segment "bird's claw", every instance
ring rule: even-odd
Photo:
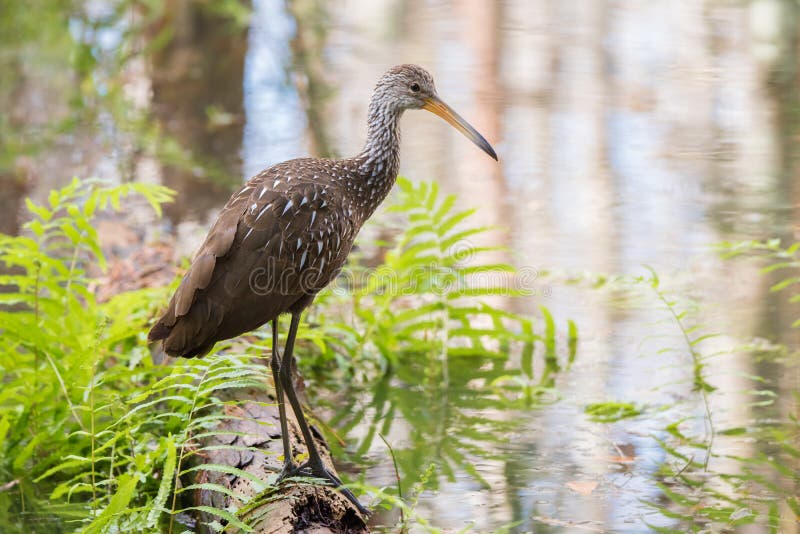
[[[324,480],[330,485],[334,487],[354,505],[362,516],[367,517],[371,515],[370,511],[360,503],[353,493],[348,488],[344,487],[341,480],[324,466],[317,466],[316,470],[308,461],[298,465],[291,461],[287,461],[284,465],[279,474],[276,483],[292,477],[312,477]]]
[[[284,464],[278,475],[277,482],[280,482],[287,478],[302,476],[314,476],[308,468],[308,462],[304,462],[303,464],[297,464],[292,461],[286,461]]]
[[[311,470],[313,476],[325,480],[333,486],[355,506],[363,517],[368,517],[372,514],[367,508],[363,506],[351,491],[343,485],[340,479],[323,466],[318,466],[320,468]]]

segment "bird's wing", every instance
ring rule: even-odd
[[[170,333],[179,318],[186,315],[195,301],[197,291],[205,289],[210,283],[218,260],[225,257],[231,250],[237,233],[238,222],[245,211],[250,194],[254,187],[251,180],[230,198],[221,211],[203,243],[195,254],[189,269],[185,274],[179,286],[171,298],[168,309],[150,331],[148,337],[151,341],[165,339]]]
[[[259,276],[260,282],[272,285],[270,292],[291,295],[314,293],[326,285],[343,264],[356,230],[345,209],[331,201],[336,195],[330,185],[308,180],[292,180],[282,188],[273,181],[265,180],[251,193],[232,246],[237,249],[237,261],[251,270],[231,269],[226,274],[225,286],[230,288],[246,281],[253,282],[253,276]]]
[[[297,300],[322,288],[336,275],[346,259],[356,230],[346,211],[331,201],[333,193],[329,186],[313,181],[289,180],[283,183],[279,167],[274,167],[252,179],[230,199],[221,212],[171,300],[168,310],[149,333],[150,340],[166,339],[165,350],[172,354],[185,354],[191,350],[190,344],[223,339],[254,328],[285,311]]]

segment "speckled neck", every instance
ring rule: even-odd
[[[364,148],[359,157],[362,161],[361,169],[366,175],[367,180],[388,176],[393,183],[399,168],[399,145],[400,141],[399,120],[403,111],[387,103],[387,99],[382,97],[377,91],[369,105],[367,137]]]
[[[359,196],[365,211],[365,220],[372,213],[385,198],[393,186],[399,170],[399,145],[400,141],[399,122],[403,110],[391,105],[388,100],[380,92],[376,92],[369,106],[367,139],[363,150],[354,160],[358,165],[358,181],[355,193]]]

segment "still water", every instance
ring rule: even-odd
[[[508,307],[536,315],[542,303],[560,320],[573,319],[581,330],[576,365],[557,379],[558,401],[527,412],[499,413],[487,408],[483,416],[522,422],[492,444],[497,460],[477,460],[477,469],[491,488],[483,488],[464,471],[420,498],[418,513],[453,532],[470,524],[479,532],[513,524],[516,531],[648,531],[647,525],[676,525],[644,502],[661,498],[653,477],[668,456],[659,444],[669,423],[688,416],[690,429],[702,435],[704,406],[692,388],[692,364],[678,328],[653,293],[631,303],[585,284],[565,284],[567,277],[592,277],[592,273],[646,275],[645,264],[657,271],[669,290],[698,305],[690,321],[722,335],[709,342],[713,350],[725,353],[709,362],[709,381],[718,388],[709,402],[718,428],[753,425],[750,375],[764,376],[780,393],[773,413],[796,413],[797,370],[756,363],[751,352],[735,348],[755,336],[797,348],[798,334],[789,327],[800,311],[768,290],[774,280],[760,275],[754,262],[723,260],[711,248],[718,242],[779,236],[791,241],[798,238],[796,127],[788,121],[786,89],[796,96],[796,79],[785,80],[787,64],[798,60],[785,19],[795,13],[784,2],[747,2],[363,2],[341,1],[329,13],[324,77],[331,88],[328,129],[337,154],[356,154],[364,137],[364,114],[373,82],[388,65],[404,62],[422,63],[435,74],[440,95],[492,141],[501,158],[498,166],[433,115],[409,112],[404,119],[401,173],[415,180],[436,180],[468,206],[478,206],[481,221],[498,227],[491,240],[508,248],[507,261],[540,272],[534,297],[507,302]],[[246,89],[248,109],[255,110],[281,92],[255,73],[288,53],[280,46],[252,45],[269,33],[279,44],[284,25],[276,1],[256,1]],[[276,129],[258,113],[248,113],[244,166],[249,172],[308,150],[308,134],[296,128]],[[609,424],[591,422],[583,412],[588,403],[624,400],[648,407],[644,416]],[[394,474],[383,443],[375,438],[369,450],[368,483],[393,486]],[[721,454],[749,456],[759,448],[752,438],[720,437],[714,445]],[[422,421],[395,421],[387,437],[395,448],[411,447],[410,429]],[[298,101],[286,98],[273,114],[282,125],[286,112],[300,117]],[[278,136],[282,151],[264,149]],[[729,468],[715,458],[709,470]],[[420,443],[415,453],[424,457],[429,451]]]
[[[403,120],[402,174],[413,180],[436,180],[445,191],[459,194],[461,205],[478,207],[480,222],[495,227],[486,243],[506,248],[496,259],[536,273],[533,295],[495,304],[536,317],[546,305],[564,333],[568,318],[579,326],[579,345],[573,366],[561,372],[544,402],[533,409],[463,408],[459,390],[424,399],[383,383],[393,401],[408,408],[384,431],[387,441],[421,472],[429,464],[432,444],[423,437],[457,431],[452,413],[494,421],[475,440],[483,454],[466,451],[478,474],[458,469],[420,497],[416,513],[448,531],[511,529],[522,532],[646,532],[650,527],[679,525],[649,503],[666,503],[658,472],[665,466],[682,467],[663,445],[669,424],[682,420],[685,434],[703,435],[705,406],[692,385],[692,362],[680,329],[657,293],[640,284],[634,292],[614,284],[595,288],[598,275],[649,276],[648,266],[659,274],[664,291],[692,310],[685,323],[720,335],[705,342],[704,352],[719,354],[707,362],[707,380],[718,389],[708,399],[717,429],[749,428],[797,414],[799,332],[791,328],[800,308],[769,288],[781,277],[759,273],[760,264],[746,259],[723,260],[712,248],[719,242],[780,237],[788,243],[800,239],[800,166],[798,162],[798,6],[783,0],[673,2],[668,0],[524,1],[379,1],[293,2],[254,0],[247,30],[234,35],[202,25],[202,17],[175,32],[175,43],[156,56],[150,70],[136,63],[127,66],[125,92],[164,123],[164,130],[202,158],[218,156],[216,164],[179,171],[142,156],[130,170],[136,179],[161,181],[180,191],[178,203],[168,211],[168,224],[154,231],[176,234],[183,253],[193,251],[234,183],[271,164],[307,153],[349,155],[359,151],[364,138],[366,108],[374,82],[389,65],[418,62],[434,73],[440,95],[493,143],[501,162],[495,163],[434,115],[410,111]],[[110,175],[114,157],[89,159],[94,135],[73,135],[36,162],[22,161],[44,179],[30,185],[27,193],[42,197],[52,185],[77,175]],[[374,486],[395,485],[395,475],[383,441],[368,433],[369,423],[383,416],[374,390],[349,400],[364,420],[343,433],[359,472]],[[751,434],[717,435],[709,477],[742,469],[730,456],[751,457],[770,448]],[[584,412],[586,405],[613,401],[634,403],[644,414],[612,423],[593,422]],[[758,358],[742,346],[755,340],[789,346],[789,365]],[[16,104],[57,101],[58,84],[34,84]],[[767,408],[754,406],[752,391],[765,384],[777,394]],[[797,525],[782,508],[781,532],[798,532]],[[327,416],[347,423],[331,393]],[[124,132],[115,132],[113,150],[129,150]],[[398,516],[378,515],[374,524],[392,524]],[[442,411],[417,409],[420,400],[442,407]],[[185,67],[200,56],[202,68]],[[762,522],[747,532],[767,532]]]

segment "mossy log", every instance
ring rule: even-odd
[[[194,480],[185,482],[194,484],[207,483],[219,484],[250,500],[249,504],[239,512],[239,518],[257,533],[281,534],[298,532],[319,534],[332,533],[362,534],[370,532],[353,504],[332,487],[314,484],[285,481],[276,488],[261,492],[262,486],[268,486],[282,466],[283,454],[278,409],[274,399],[266,396],[263,392],[242,391],[238,398],[247,400],[241,404],[227,407],[229,417],[219,426],[221,431],[204,445],[228,445],[232,447],[209,450],[202,455],[201,463],[235,467],[253,476],[254,480],[232,474],[206,470],[193,471]],[[198,490],[193,495],[194,506],[212,506],[216,508],[243,507],[241,502],[218,491]],[[289,409],[290,440],[296,456],[306,452],[299,428]],[[317,447],[328,468],[335,473],[327,444],[321,434],[312,425]],[[204,513],[199,519],[204,523],[220,519]],[[231,531],[230,525],[224,532]]]

